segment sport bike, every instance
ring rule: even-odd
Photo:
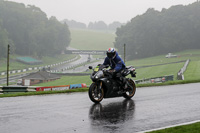
[[[88,93],[90,100],[94,102],[95,103],[99,103],[105,98],[121,97],[122,96],[127,99],[131,99],[134,95],[136,91],[136,86],[134,81],[130,78],[126,78],[129,74],[133,77],[137,77],[136,76],[135,68],[131,66],[126,68],[126,69],[121,71],[121,76],[123,77],[119,77],[125,79],[126,88],[124,88],[122,84],[123,81],[113,78],[113,73],[111,73],[105,68],[108,68],[108,66],[106,66],[99,64],[93,70],[93,66],[89,66],[89,69],[92,69],[93,71],[90,78],[94,82],[90,85]]]

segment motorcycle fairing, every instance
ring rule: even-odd
[[[104,93],[105,93],[104,98],[110,98],[122,96],[122,94],[118,94],[118,92],[120,88],[119,89],[120,85],[117,81],[113,80],[115,79],[101,78],[103,79],[99,79],[102,81],[103,85]]]

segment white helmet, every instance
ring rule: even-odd
[[[108,58],[113,58],[111,59],[115,58],[116,54],[116,50],[113,48],[109,48],[106,53]]]

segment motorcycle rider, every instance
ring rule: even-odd
[[[118,54],[116,50],[113,48],[109,48],[106,52],[107,56],[104,61],[103,65],[106,66],[108,65],[112,68],[108,71],[111,73],[113,73],[113,78],[115,78],[121,81],[122,81],[122,85],[125,90],[126,86],[126,81],[125,77],[123,77],[121,73],[126,67],[124,62]]]

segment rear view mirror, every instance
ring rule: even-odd
[[[90,69],[93,69],[93,67],[91,66],[87,67]]]

